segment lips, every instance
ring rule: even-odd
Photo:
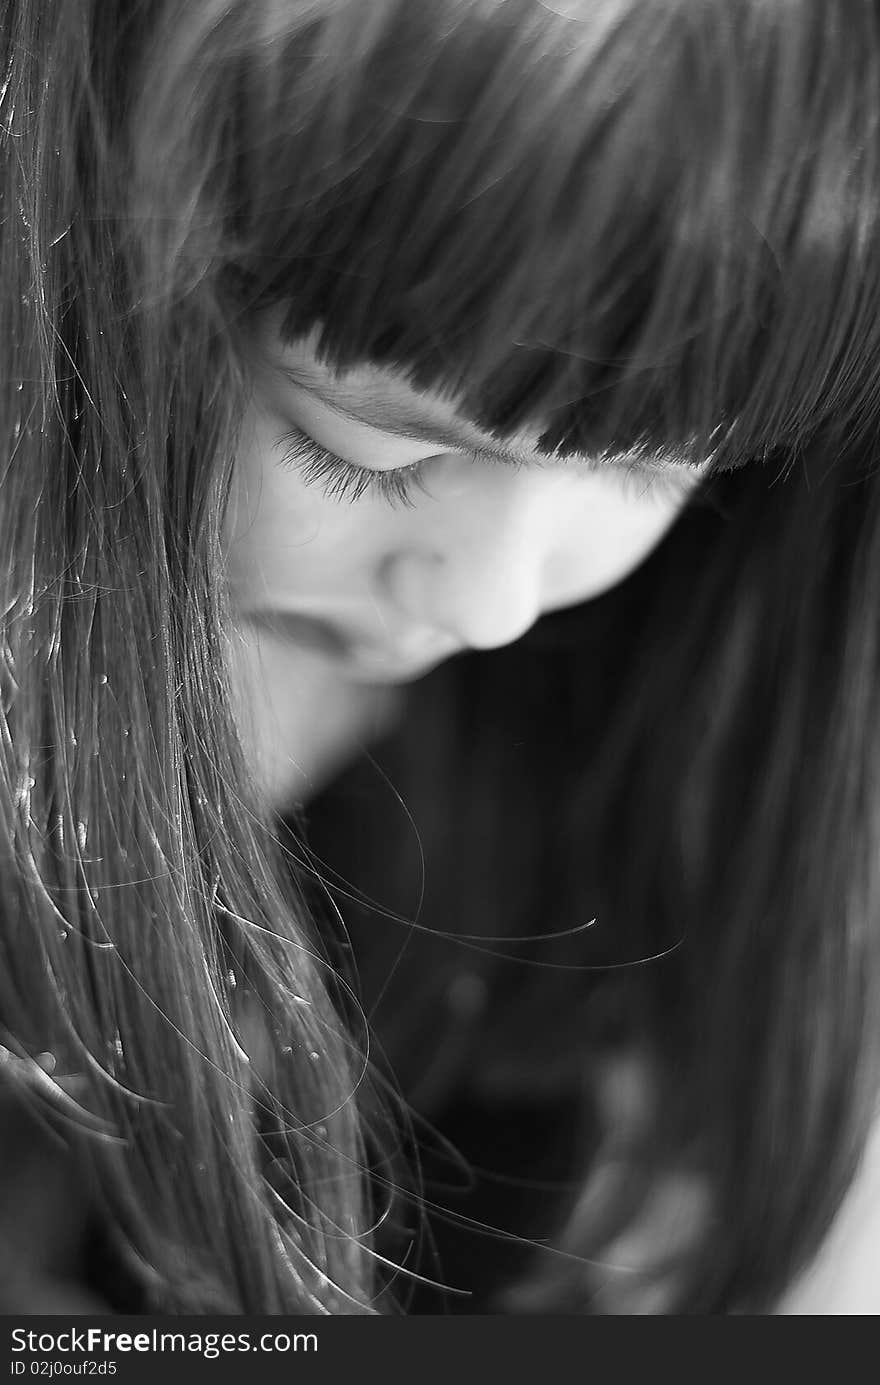
[[[366,683],[398,683],[411,681],[424,675],[441,663],[462,650],[460,644],[424,652],[419,657],[389,656],[380,658],[368,655],[353,658],[346,671],[354,680]]]
[[[460,642],[433,630],[410,632],[395,641],[391,638],[382,644],[367,643],[354,630],[350,633],[337,623],[304,612],[255,610],[246,613],[245,618],[251,627],[267,632],[285,644],[316,653],[339,665],[340,671],[357,680],[383,682],[403,681],[415,678],[462,649]]]
[[[350,657],[354,643],[336,625],[317,617],[289,611],[267,611],[257,610],[247,612],[245,618],[249,625],[272,634],[285,642],[339,659]]]

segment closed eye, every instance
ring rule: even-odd
[[[281,465],[296,471],[305,484],[318,487],[324,496],[334,501],[353,504],[373,494],[394,507],[414,507],[417,494],[430,496],[426,472],[432,458],[426,458],[399,468],[387,469],[366,468],[347,461],[319,444],[301,429],[292,427],[276,441],[281,454]],[[674,464],[662,471],[646,471],[636,466],[610,462],[599,463],[594,459],[569,458],[559,464],[583,469],[589,475],[599,474],[639,501],[662,504],[670,500],[680,502],[691,499],[696,488],[694,473],[690,468]],[[516,469],[525,464],[482,455],[470,454],[473,461],[484,460]]]
[[[282,453],[281,465],[296,471],[306,485],[316,485],[328,499],[341,502],[354,503],[373,493],[393,506],[413,507],[417,491],[427,495],[424,474],[429,458],[399,468],[384,470],[365,468],[345,460],[321,446],[300,429],[291,429],[277,440]]]

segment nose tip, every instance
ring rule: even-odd
[[[459,617],[457,622],[460,634],[469,646],[475,649],[489,649],[502,647],[518,640],[534,625],[540,613],[536,603],[527,600],[523,601],[511,600],[512,593],[506,593],[506,599],[494,601],[477,601]]]
[[[411,621],[439,630],[470,648],[492,649],[514,642],[528,631],[541,614],[537,580],[527,568],[482,568],[475,571],[439,556],[403,553],[386,563],[383,575],[386,590],[395,607]]]

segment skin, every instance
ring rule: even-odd
[[[590,470],[590,459],[550,459],[536,449],[537,430],[504,442],[518,464],[500,458],[501,444],[463,419],[451,399],[415,391],[401,375],[367,365],[338,374],[317,359],[314,338],[283,347],[270,314],[254,338],[254,388],[243,426],[227,522],[228,575],[241,626],[236,651],[242,715],[265,787],[276,802],[313,793],[361,743],[368,742],[394,714],[395,689],[464,649],[493,649],[519,639],[541,615],[590,599],[626,577],[661,540],[700,481],[694,469],[657,464],[643,474],[627,462]],[[420,464],[419,484],[405,501],[369,490],[354,500],[327,492],[327,481],[302,472],[301,462],[286,459],[292,429],[364,473],[391,473]],[[361,490],[366,479],[358,473],[346,483]]]

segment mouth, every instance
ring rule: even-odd
[[[245,618],[251,627],[269,633],[286,645],[320,655],[354,681],[387,683],[409,681],[419,677],[462,649],[461,643],[434,631],[403,636],[397,641],[379,644],[366,641],[354,632],[350,633],[338,624],[319,617],[298,612],[258,610],[247,612]]]
[[[462,647],[456,644],[449,647],[442,647],[416,655],[391,654],[379,656],[371,652],[356,652],[348,671],[351,677],[356,681],[367,683],[400,683],[412,681],[426,674],[443,662],[461,652]]]
[[[247,612],[245,618],[251,627],[271,634],[285,643],[336,659],[344,659],[350,656],[353,648],[352,641],[335,625],[328,621],[296,612],[255,610]]]

